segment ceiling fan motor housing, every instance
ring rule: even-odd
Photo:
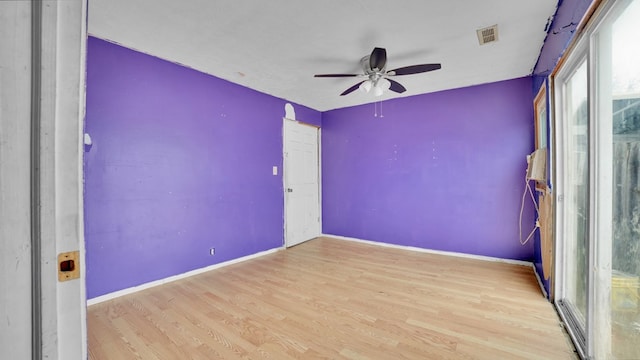
[[[370,68],[370,55],[365,55],[360,61],[361,66],[364,72],[364,74],[369,75],[375,72]]]
[[[378,80],[383,77],[383,76],[386,71],[386,63],[384,67],[384,68],[378,71],[374,71],[370,66],[370,55],[365,55],[360,61],[364,74],[368,76],[368,80],[372,82],[373,85],[377,84]]]

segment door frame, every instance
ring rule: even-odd
[[[567,277],[567,268],[564,263],[568,252],[566,245],[568,216],[566,207],[569,201],[566,197],[566,193],[569,186],[568,175],[566,168],[568,126],[567,121],[565,87],[567,81],[577,68],[584,63],[587,68],[587,87],[591,77],[589,70],[590,60],[587,47],[587,39],[580,39],[572,49],[571,53],[553,76],[554,95],[557,97],[554,101],[555,110],[555,131],[558,143],[554,151],[556,158],[556,182],[554,186],[556,190],[556,213],[555,230],[556,236],[555,261],[554,302],[560,316],[565,324],[571,324],[565,327],[569,335],[572,339],[581,358],[585,358],[589,352],[589,336],[592,319],[590,315],[592,305],[590,295],[593,288],[587,272],[586,304],[585,323],[583,328],[577,328],[579,323],[569,308],[565,305]],[[589,168],[589,210],[588,217],[593,220],[592,214],[593,180],[591,175],[593,170],[592,158],[590,155],[587,160]],[[587,264],[587,269],[591,268],[591,253],[592,231],[590,222],[587,235],[588,239],[586,260]],[[588,114],[588,138],[589,155],[591,154],[593,144],[591,114]]]
[[[286,122],[288,121],[295,122],[301,125],[312,127],[317,129],[318,162],[318,201],[319,231],[318,235],[322,235],[322,153],[321,148],[322,140],[321,142],[322,131],[321,127],[311,124],[306,123],[293,119],[283,117],[282,128],[282,140],[283,138],[282,147],[282,176],[283,212],[283,247],[286,248],[290,247],[287,237],[287,195],[286,191],[287,187],[286,171],[287,167],[286,130]]]
[[[611,246],[603,240],[610,238],[612,233],[611,216],[612,211],[611,194],[613,186],[608,163],[612,152],[611,122],[600,103],[602,99],[599,92],[605,84],[600,81],[601,74],[595,68],[607,60],[599,57],[599,51],[602,45],[598,38],[601,33],[602,26],[610,16],[633,0],[593,2],[593,10],[586,15],[582,22],[580,33],[568,48],[551,76],[554,89],[554,98],[555,128],[559,145],[555,153],[557,172],[556,179],[558,191],[557,200],[556,248],[558,255],[555,260],[557,280],[554,285],[556,294],[554,303],[563,321],[567,324],[567,317],[560,301],[564,295],[564,279],[566,271],[563,260],[565,254],[563,234],[564,224],[564,204],[565,169],[563,162],[565,147],[562,139],[566,124],[563,103],[562,87],[567,76],[581,59],[587,60],[589,134],[589,192],[589,214],[590,220],[589,227],[587,289],[587,307],[585,337],[583,348],[576,346],[581,358],[607,358],[611,352],[611,316],[609,311],[611,298]],[[576,340],[571,327],[566,327],[575,344]],[[602,131],[603,126],[610,131]]]
[[[41,337],[33,349],[39,348],[41,358],[58,359],[87,359],[86,302],[86,279],[83,205],[83,140],[85,104],[87,21],[87,0],[69,1],[57,0],[44,3],[32,1],[33,6],[40,6],[39,25],[39,43],[36,50],[41,66],[32,70],[40,78],[33,90],[38,96],[32,106],[37,108],[39,126],[33,135],[39,139],[31,145],[38,162],[31,165],[40,167],[35,176],[38,208],[32,209],[32,215],[38,218],[34,236],[40,240],[39,257],[40,298],[34,309],[40,309],[41,329],[34,329],[34,337]],[[78,251],[75,267],[79,270],[79,278],[66,281],[59,281],[58,260],[61,253]]]
[[[12,243],[22,247],[31,258],[22,259],[29,269],[29,294],[20,294],[18,300],[24,302],[30,309],[29,315],[20,314],[20,324],[4,324],[0,332],[11,326],[20,329],[25,341],[30,343],[29,349],[23,346],[7,349],[9,356],[24,358],[43,359],[86,359],[87,353],[83,219],[82,166],[82,137],[85,101],[85,81],[87,0],[67,1],[52,1],[8,2],[6,6],[16,5],[12,10],[3,14],[8,20],[0,33],[11,40],[1,46],[14,56],[7,68],[10,75],[17,75],[15,88],[1,89],[14,96],[20,93],[18,101],[1,103],[2,112],[15,106],[21,115],[3,118],[10,128],[20,126],[21,133],[28,136],[27,152],[20,153],[16,163],[20,163],[25,171],[13,178],[0,191],[13,194],[19,181],[22,188],[15,200],[28,210],[29,216],[19,215],[22,229],[25,225],[30,229],[19,236],[12,236]],[[62,282],[58,281],[58,253],[78,250],[74,265],[80,274],[80,278]],[[7,216],[3,212],[1,222],[12,221],[16,214]],[[15,61],[24,64],[19,73],[15,70]]]

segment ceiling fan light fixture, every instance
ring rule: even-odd
[[[371,91],[372,87],[373,86],[371,81],[370,80],[366,80],[359,86],[360,90],[361,90],[366,93],[368,93]]]
[[[383,95],[384,91],[388,89],[389,89],[390,85],[391,85],[389,81],[388,80],[383,78],[379,78],[375,83],[373,87],[373,92],[374,96],[378,97],[382,95]]]

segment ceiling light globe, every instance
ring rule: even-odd
[[[359,87],[359,89],[366,93],[370,93],[369,92],[373,86],[370,80],[365,80]]]

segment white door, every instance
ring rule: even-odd
[[[291,120],[284,119],[284,180],[285,202],[285,246],[290,247],[319,236],[320,232],[319,157],[319,133],[318,128]]]

